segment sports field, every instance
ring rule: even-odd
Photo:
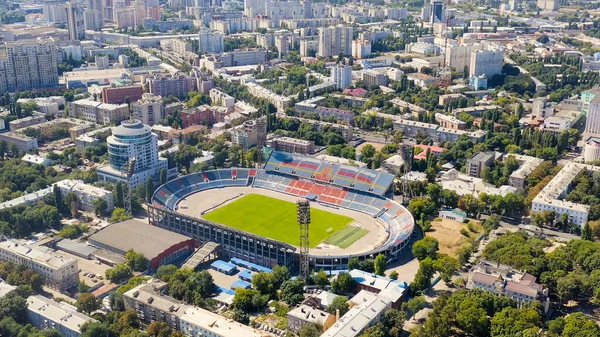
[[[296,207],[294,203],[256,194],[249,194],[222,207],[203,215],[205,219],[248,232],[291,244],[295,246],[299,244],[300,231],[297,222]],[[354,220],[349,217],[311,208],[311,222],[309,229],[310,248],[313,248],[329,237],[337,233]]]
[[[366,230],[358,227],[352,226],[348,226],[331,236],[327,238],[324,242],[328,244],[334,245],[344,249],[351,245],[363,236],[369,232]]]

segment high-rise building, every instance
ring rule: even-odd
[[[469,70],[469,77],[485,75],[489,80],[495,75],[501,74],[504,55],[503,51],[500,47],[493,45],[489,45],[479,50],[472,50],[471,54]]]
[[[322,57],[332,57],[337,56],[341,53],[345,56],[351,55],[352,49],[353,29],[351,26],[338,25],[324,28],[319,28],[319,48],[317,56]]]
[[[445,52],[445,57],[446,65],[454,69],[456,72],[461,73],[463,72],[465,67],[469,68],[471,56],[472,46],[470,45],[448,45]]]
[[[57,23],[67,23],[67,4],[56,1],[51,2],[45,2],[43,5],[43,13],[45,20],[50,22]]]
[[[600,95],[598,95],[593,98],[589,104],[589,110],[587,116],[586,124],[585,129],[585,133],[588,134],[600,135]]]
[[[199,52],[203,54],[224,53],[224,35],[218,32],[216,32],[206,29],[201,29],[199,33]]]
[[[161,97],[146,93],[141,99],[133,103],[133,114],[134,118],[140,120],[144,124],[151,126],[157,123],[163,118],[162,99]]]
[[[0,56],[0,94],[17,90],[29,90],[33,89],[54,87],[58,85],[57,58],[57,48],[53,39],[49,37],[45,37],[32,41],[6,42],[6,57]]]
[[[346,88],[352,84],[352,67],[344,65],[337,65],[333,67],[331,72],[332,80],[336,83],[336,88],[342,90]]]
[[[103,25],[103,9],[102,0],[87,0],[87,8],[84,13],[84,26],[86,30],[98,30],[102,29]]]
[[[537,0],[537,7],[543,10],[556,11],[558,11],[559,7],[559,0]]]
[[[158,139],[157,135],[153,133],[151,128],[147,125],[142,124],[140,120],[126,120],[121,123],[121,125],[112,129],[112,135],[107,138],[108,151],[109,155],[109,165],[102,166],[97,170],[99,180],[109,182],[126,181],[126,177],[124,173],[127,165],[131,158],[135,158],[135,165],[133,169],[133,174],[130,179],[130,186],[134,187],[144,183],[149,177],[157,180],[161,169],[168,169],[168,164],[167,159],[158,157]]]
[[[279,57],[285,56],[289,51],[289,41],[287,37],[283,35],[279,35],[275,36],[275,44],[274,44],[277,49],[279,53]]]
[[[83,16],[83,10],[79,4],[71,1],[67,3],[67,27],[70,40],[83,40],[85,37],[84,33]]]
[[[445,18],[444,19],[444,14],[443,1],[441,0],[432,0],[431,3],[431,13],[429,16],[430,23],[439,23],[444,22]]]
[[[353,40],[352,43],[352,55],[354,58],[361,59],[368,57],[371,53],[371,49],[372,45],[370,41],[368,40],[359,39],[357,40]]]

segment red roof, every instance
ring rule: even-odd
[[[362,88],[357,88],[355,89],[345,89],[343,92],[343,94],[347,95],[356,96],[362,96],[366,94],[367,92],[368,91]]]
[[[431,146],[420,144],[418,144],[413,147],[422,149],[423,151],[413,157],[417,160],[426,159],[426,155],[428,148],[433,155],[438,155],[444,151],[445,151],[445,149],[441,147],[437,146]]]

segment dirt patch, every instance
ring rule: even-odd
[[[470,220],[470,222],[474,224],[470,227],[475,231],[470,230],[468,224],[452,220],[438,218],[431,222],[432,225],[430,230],[426,234],[426,236],[432,237],[438,240],[439,244],[439,252],[451,256],[456,257],[456,251],[463,246],[480,236],[483,232],[483,228],[478,220]],[[468,237],[460,233],[463,228],[469,235]]]
[[[358,154],[362,149],[362,148],[368,144],[372,145],[377,151],[381,150],[386,144],[377,143],[365,142],[356,147]]]

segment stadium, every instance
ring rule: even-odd
[[[388,173],[333,163],[302,155],[272,151],[263,169],[246,169],[242,168],[220,169],[191,174],[172,180],[158,188],[154,194],[152,204],[149,208],[149,220],[153,225],[192,237],[201,242],[214,242],[221,245],[222,255],[226,258],[239,258],[269,268],[280,264],[296,270],[299,263],[299,227],[296,221],[296,201],[300,199],[310,200],[311,212],[309,261],[312,269],[339,270],[346,269],[350,257],[362,259],[371,258],[382,252],[390,259],[396,258],[409,244],[414,227],[414,220],[410,212],[397,202],[387,198],[393,191],[394,176]]]

